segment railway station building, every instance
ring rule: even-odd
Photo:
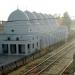
[[[4,27],[4,28],[3,32],[0,32],[0,54],[15,55],[28,55],[33,53],[42,48],[48,47],[50,45],[58,42],[59,41],[65,39],[63,38],[67,38],[67,36],[65,34],[62,35],[60,30],[59,31],[57,31],[59,28],[59,26],[56,22],[55,19],[50,19],[54,17],[53,16],[45,14],[38,13],[34,12],[33,13],[28,11],[26,11],[24,12],[18,9],[14,11],[9,15],[9,16],[7,21],[2,22],[2,23]],[[64,31],[61,26],[60,28],[61,30],[62,29],[63,32],[67,31],[67,29],[65,30],[64,28]],[[63,37],[62,37],[63,35],[65,36]]]

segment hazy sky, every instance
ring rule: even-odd
[[[0,0],[0,20],[7,20],[8,17],[11,12],[17,9],[17,5],[19,9],[23,11],[27,10],[32,11],[40,12],[45,13],[56,14],[54,13],[62,15],[65,11],[68,11],[70,16],[74,16],[75,16],[75,0]],[[72,17],[74,18],[75,18],[75,17]]]

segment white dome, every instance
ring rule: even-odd
[[[8,21],[20,20],[18,21],[22,20],[20,21],[24,20],[28,20],[24,13],[23,11],[22,13],[22,11],[18,9],[16,10],[10,14],[9,18],[8,16]]]
[[[36,19],[34,15],[32,15],[34,14],[28,11],[23,12],[28,16],[29,20]]]

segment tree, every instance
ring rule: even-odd
[[[63,24],[68,27],[69,32],[70,30],[71,22],[71,18],[69,17],[68,12],[65,12],[63,15]]]

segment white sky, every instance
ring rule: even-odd
[[[45,13],[55,14],[59,14],[62,15],[65,11],[69,11],[68,12],[70,16],[75,16],[75,0],[0,0],[0,20],[7,20],[8,17],[11,12],[17,9],[17,4],[18,6],[18,8],[23,11],[27,10],[32,11],[40,12]]]

